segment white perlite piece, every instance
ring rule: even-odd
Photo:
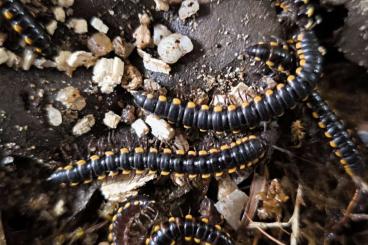
[[[73,128],[72,131],[73,135],[79,136],[84,134],[90,131],[92,127],[93,127],[95,123],[95,119],[93,115],[92,114],[88,114],[77,122]]]
[[[240,220],[239,218],[244,207],[244,205],[248,199],[248,196],[243,192],[238,189],[236,189],[227,196],[223,200],[219,200],[215,205],[215,206],[217,210],[225,219],[230,225],[233,229],[237,230],[237,229],[240,225]]]
[[[57,1],[58,5],[59,6],[67,8],[72,6],[74,4],[74,0],[59,0]]]
[[[56,7],[54,8],[53,9],[53,13],[56,20],[60,22],[65,22],[65,12],[63,8],[61,7]]]
[[[139,138],[140,138],[149,133],[149,128],[145,122],[141,119],[137,119],[136,121],[131,124],[131,126],[132,128]]]
[[[168,11],[169,9],[169,5],[167,1],[165,0],[154,0],[154,1],[156,5],[156,10],[159,11]]]
[[[166,74],[169,74],[171,70],[171,68],[168,64],[161,60],[154,58],[152,58],[152,56],[146,52],[140,49],[138,49],[138,54],[143,58],[143,62],[144,66],[146,69],[154,72],[158,72]]]
[[[153,41],[156,46],[158,45],[163,38],[168,36],[173,33],[165,26],[161,24],[156,24],[153,29]]]
[[[198,12],[199,8],[199,4],[197,0],[184,0],[182,3],[178,13],[181,20],[184,20],[189,17],[193,15],[197,12]]]
[[[53,35],[55,31],[57,28],[57,21],[55,20],[50,21],[46,26],[46,29],[49,34],[52,35]]]
[[[133,34],[133,38],[135,38],[135,44],[139,49],[143,49],[151,45],[152,42],[151,35],[149,28],[150,21],[151,21],[149,16],[145,13],[143,14],[139,14],[139,16],[140,26],[135,30]]]
[[[9,58],[8,53],[7,55],[7,50],[4,48],[0,48],[0,65],[7,62]]]
[[[46,108],[47,118],[50,125],[53,126],[57,127],[57,126],[61,125],[62,121],[62,115],[60,111],[52,106],[53,105],[48,105]]]
[[[175,63],[182,57],[193,50],[193,45],[191,41],[188,37],[178,33],[175,33],[163,38],[158,45],[158,46],[157,50],[160,57],[163,61],[169,64],[173,64]]]
[[[109,29],[107,25],[105,25],[103,21],[100,18],[94,17],[93,16],[90,22],[91,26],[96,29],[96,30],[105,34],[107,33]]]
[[[161,119],[154,115],[151,114],[146,117],[145,122],[150,126],[152,135],[153,135],[159,139],[160,140],[166,140],[166,141],[170,140],[175,136],[175,132],[174,130],[165,120]]]
[[[126,59],[132,53],[135,48],[135,46],[131,43],[126,42],[122,37],[119,36],[113,39],[113,48],[116,54],[121,57]]]
[[[60,199],[55,205],[53,209],[53,214],[54,212],[55,216],[59,217],[60,216],[66,212],[65,201],[62,199]]]
[[[33,63],[36,57],[36,55],[33,51],[33,50],[29,48],[25,48],[23,52],[22,61],[22,69],[25,70],[29,70]]]
[[[97,83],[100,88],[102,93],[106,93],[108,94],[112,92],[115,87],[119,84],[121,84],[123,73],[124,75],[124,64],[123,62],[120,58],[116,57],[113,59],[109,59],[105,58],[99,59],[94,67],[93,71],[93,75],[92,79],[94,83]]]
[[[92,66],[96,63],[96,57],[94,57],[92,53],[84,51],[77,51],[75,52],[74,52],[67,58],[66,63],[69,66],[74,70],[79,67],[82,66],[88,68]]]
[[[121,119],[121,117],[113,112],[114,111],[110,111],[106,113],[105,114],[103,121],[103,122],[107,127],[112,128],[116,128]]]
[[[68,22],[67,27],[73,29],[75,33],[80,34],[87,33],[88,31],[88,25],[86,20],[85,19],[73,18]]]
[[[81,110],[86,106],[86,102],[84,97],[80,95],[80,91],[78,89],[71,86],[68,86],[63,89],[59,90],[59,91],[56,97],[56,100],[60,102],[67,108],[80,111]]]

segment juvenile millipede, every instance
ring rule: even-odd
[[[46,33],[44,29],[41,25],[37,23],[33,17],[22,4],[22,3],[17,0],[2,0],[0,3],[0,14],[10,25],[13,30],[20,35],[26,44],[33,47],[35,52],[40,53],[46,55],[52,55],[52,49],[50,36]]]
[[[274,89],[267,90],[264,97],[258,96],[254,97],[251,102],[244,102],[241,106],[235,105],[230,105],[225,108],[222,106],[197,105],[191,101],[187,102],[174,98],[169,100],[164,95],[157,98],[150,94],[146,95],[142,93],[136,92],[132,93],[136,104],[148,112],[153,113],[161,117],[178,126],[182,125],[186,128],[197,128],[202,131],[213,130],[217,132],[228,131],[237,131],[246,127],[251,128],[256,126],[262,121],[268,121],[277,116],[281,116],[286,110],[294,107],[298,101],[304,100],[316,85],[320,77],[322,66],[322,57],[318,49],[319,45],[313,32],[303,32],[297,36],[296,49],[299,66],[295,71],[295,75],[288,76],[286,84],[279,83]]]
[[[334,112],[330,109],[327,103],[323,100],[318,92],[314,91],[311,95],[307,102],[307,106],[312,109],[312,116],[318,120],[318,126],[324,131],[324,135],[329,141],[329,145],[333,150],[335,155],[339,158],[339,162],[344,169],[347,174],[351,176],[361,176],[364,168],[364,163],[362,157],[359,152],[356,145],[351,138],[344,125],[338,118]]]
[[[120,171],[124,174],[131,174],[132,170],[136,174],[142,174],[147,171],[152,172],[158,172],[162,175],[168,175],[172,173],[179,175],[189,174],[189,178],[193,178],[200,174],[202,178],[208,178],[212,175],[221,176],[224,172],[233,173],[239,170],[245,170],[255,165],[263,158],[268,145],[266,140],[252,135],[248,137],[244,137],[228,145],[224,145],[217,149],[213,148],[208,151],[202,150],[198,152],[194,151],[189,151],[185,154],[184,150],[179,150],[174,153],[166,147],[161,153],[155,148],[151,148],[147,151],[140,147],[135,148],[133,152],[127,148],[121,148],[120,152],[116,154],[111,151],[106,152],[104,156],[92,155],[88,161],[82,160],[77,161],[75,165],[69,165],[60,170],[58,170],[49,177],[49,180],[56,183],[68,183],[75,185],[81,182],[87,183],[91,182],[94,178],[105,179],[107,172],[111,175],[116,175]]]
[[[177,217],[170,217],[168,221],[154,227],[151,235],[146,241],[146,245],[162,245],[173,244],[179,242],[186,242],[186,243],[194,241],[194,243],[198,244],[200,243],[208,245],[231,245],[235,244],[229,235],[221,230],[221,227],[218,225],[215,226],[207,224],[205,220],[201,221],[197,221],[190,215],[186,215],[184,219]]]
[[[283,44],[273,41],[267,43],[263,42],[260,42],[247,48],[245,51],[248,55],[254,57],[256,61],[260,62],[264,62],[270,69],[275,69],[280,72],[290,73],[288,72],[295,69],[295,53],[291,52],[287,44]]]
[[[137,195],[130,198],[120,206],[115,215],[113,216],[111,225],[109,227],[109,233],[108,237],[109,241],[116,245],[144,244],[146,238],[155,222],[158,218],[159,212],[156,206],[156,202],[152,200],[145,196]]]

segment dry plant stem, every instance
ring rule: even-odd
[[[269,223],[259,222],[255,222],[251,221],[251,223],[246,227],[249,229],[255,229],[262,230],[267,229],[272,228],[278,228],[291,227],[292,232],[290,236],[290,244],[292,245],[296,245],[298,239],[300,235],[299,223],[300,211],[300,207],[303,203],[302,194],[302,187],[303,186],[299,185],[297,191],[297,192],[294,209],[293,213],[291,217],[288,222],[275,222]]]
[[[368,214],[355,214],[353,213],[349,215],[349,218],[353,221],[359,222],[360,221],[364,221],[368,220]]]

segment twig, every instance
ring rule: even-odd
[[[290,235],[290,244],[292,245],[296,245],[299,237],[300,235],[299,223],[300,215],[300,207],[303,203],[302,192],[302,187],[303,186],[299,185],[297,191],[297,192],[294,209],[293,213],[291,217],[288,222],[274,222],[270,223],[258,222],[253,222],[248,216],[247,218],[251,221],[247,228],[252,229],[256,229],[260,230],[263,234],[265,234],[264,229],[277,228],[283,228],[292,226],[291,227],[292,232]],[[270,235],[266,233],[266,234],[270,236]]]
[[[354,221],[364,221],[368,220],[368,214],[355,214],[353,213],[349,215],[350,219]]]

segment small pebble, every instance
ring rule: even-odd
[[[85,19],[77,18],[71,18],[67,24],[67,27],[73,29],[75,33],[80,34],[87,33],[88,31],[88,25],[86,20]]]
[[[52,35],[53,35],[57,28],[57,21],[55,20],[50,21],[46,26],[46,29],[49,34]]]
[[[99,57],[99,56],[103,56],[109,53],[113,50],[113,46],[111,41],[109,37],[105,34],[100,32],[94,34],[88,39],[87,44],[88,47],[91,52],[95,55]]]
[[[58,0],[57,2],[58,6],[64,7],[66,8],[70,7],[74,4],[74,0]]]
[[[142,76],[140,72],[135,66],[128,64],[125,67],[124,75],[123,77],[122,86],[129,91],[132,90],[134,90],[141,86],[143,82],[143,80]]]
[[[73,135],[78,136],[82,135],[90,131],[92,127],[93,127],[95,123],[95,119],[93,115],[92,114],[88,114],[77,122],[73,128],[72,131]]]
[[[67,61],[71,54],[71,52],[69,51],[59,51],[58,55],[54,57],[54,59],[56,66],[57,70],[62,71],[64,71],[67,75],[71,76],[74,70],[74,69],[67,64]]]
[[[166,88],[163,87],[158,83],[151,79],[144,79],[143,84],[144,82],[144,90],[148,92],[158,92],[158,93],[163,95],[167,93],[167,92]]]
[[[28,70],[29,70],[33,63],[36,57],[36,55],[33,50],[29,48],[25,48],[23,51],[22,64],[22,69],[27,71]]]
[[[92,66],[96,63],[96,57],[94,57],[92,53],[84,51],[75,51],[67,58],[66,63],[66,64],[74,70],[79,67],[83,66],[87,68],[91,67]]]
[[[116,86],[121,83],[124,72],[124,63],[120,58],[116,57],[112,59],[103,58],[99,59],[94,67],[93,71],[93,75],[92,79],[94,83],[97,83],[100,88],[102,93],[106,93],[107,94],[111,93]]]
[[[137,119],[136,121],[131,124],[131,126],[134,131],[139,138],[140,138],[149,133],[150,130],[146,123],[141,119]]]
[[[98,31],[105,34],[107,33],[109,29],[107,25],[105,25],[103,21],[100,18],[94,17],[93,16],[90,22],[91,26],[95,28]]]
[[[53,13],[56,20],[60,22],[65,22],[65,12],[63,8],[61,7],[56,7],[54,8],[53,9]]]
[[[61,125],[62,121],[62,115],[60,111],[52,106],[53,105],[49,105],[46,107],[47,117],[48,121],[51,126],[55,126],[56,127],[60,125]]]
[[[133,34],[133,38],[135,38],[135,46],[139,48],[139,49],[143,49],[151,45],[152,41],[151,34],[149,28],[150,20],[149,16],[145,13],[143,14],[139,14],[139,16],[140,26],[135,30]]]
[[[151,71],[156,72],[167,74],[169,74],[171,70],[171,68],[168,64],[161,60],[154,58],[149,54],[140,49],[138,49],[138,54],[143,58],[143,62],[144,66],[146,69]]]
[[[58,217],[60,216],[66,212],[65,205],[65,201],[62,199],[60,199],[55,205],[53,211],[54,215]]]
[[[165,26],[161,24],[157,24],[154,26],[153,33],[153,41],[156,46],[158,45],[163,38],[168,36],[173,33]]]
[[[161,119],[154,115],[151,114],[146,117],[145,122],[150,126],[152,135],[153,135],[159,139],[159,140],[163,140],[167,141],[172,139],[175,135],[175,131],[174,130],[165,120]]]
[[[103,122],[107,127],[115,129],[120,121],[121,120],[120,116],[111,111],[110,111],[106,113],[105,114],[103,121]]]
[[[60,102],[67,108],[80,111],[81,110],[86,106],[86,102],[84,97],[80,95],[80,91],[76,88],[71,86],[69,86],[60,90],[56,96],[56,100]]]
[[[197,0],[184,0],[181,5],[178,13],[181,20],[184,20],[189,17],[193,15],[198,12],[199,8],[199,4]]]
[[[169,9],[169,5],[167,1],[165,0],[154,0],[156,5],[156,10],[159,11],[168,11]]]
[[[193,45],[190,39],[186,36],[182,35],[178,33],[175,33],[170,35],[163,38],[158,45],[157,51],[162,61],[163,61],[169,64],[173,64],[175,63],[182,57],[193,50]]]
[[[125,59],[129,57],[129,56],[133,51],[135,47],[132,43],[129,43],[125,41],[122,37],[119,36],[115,38],[114,39],[112,43],[114,51],[117,55]]]

